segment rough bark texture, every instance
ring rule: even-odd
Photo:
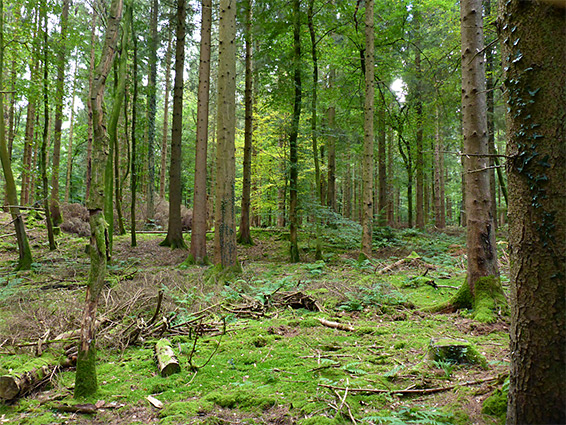
[[[73,86],[71,94],[72,97],[71,102],[70,119],[69,132],[69,136],[67,148],[67,158],[66,171],[65,188],[64,201],[65,203],[69,202],[70,198],[71,188],[72,183],[71,183],[73,160],[73,148],[74,126],[74,115],[75,103],[76,87],[78,72],[78,57],[75,63],[75,74],[73,80]]]
[[[0,112],[0,159],[4,173],[6,196],[10,209],[10,213],[14,224],[18,246],[19,259],[16,268],[18,270],[29,270],[33,261],[30,247],[25,228],[25,224],[17,206],[17,193],[14,179],[11,167],[10,155],[6,145],[4,114]],[[0,111],[4,111],[3,96],[3,80],[4,44],[3,1],[0,0]]]
[[[440,122],[439,105],[437,104],[435,108],[436,117],[435,122],[434,162],[434,203],[435,225],[438,229],[443,229],[446,227],[445,200],[444,169],[443,141],[440,128]]]
[[[214,241],[215,255],[214,262],[222,269],[238,268],[236,236],[235,209],[235,127],[236,53],[236,0],[220,0],[219,46],[218,82],[217,139],[217,167],[216,190],[215,223],[215,237]]]
[[[373,202],[373,150],[374,128],[373,122],[374,118],[374,8],[374,4],[373,0],[366,1],[365,22],[365,93],[364,116],[363,171],[363,188],[362,239],[361,252],[360,256],[370,258],[372,253]]]
[[[462,109],[464,152],[475,156],[464,156],[467,227],[467,284],[474,300],[480,296],[476,290],[476,284],[480,279],[491,278],[499,279],[495,239],[494,218],[491,214],[491,199],[489,183],[488,162],[484,155],[488,154],[488,141],[486,111],[485,78],[485,64],[482,52],[484,47],[482,8],[481,0],[466,0],[461,2],[462,62]]]
[[[168,127],[169,121],[169,95],[171,88],[171,75],[172,47],[172,37],[169,36],[165,61],[165,84],[164,101],[163,124],[163,129],[161,149],[160,176],[159,194],[161,200],[165,198],[166,177],[166,170],[168,146],[169,137],[168,136],[169,131]]]
[[[378,226],[385,226],[386,222],[387,193],[388,189],[387,184],[386,155],[386,136],[385,113],[385,105],[382,99],[379,104],[378,115],[378,133],[377,137],[378,143],[378,195],[377,197],[378,201],[377,205],[378,209]]]
[[[108,228],[103,216],[104,196],[104,172],[108,155],[108,149],[109,139],[107,134],[103,104],[105,83],[114,58],[122,13],[123,0],[113,0],[110,7],[105,37],[100,59],[94,74],[93,83],[90,93],[90,98],[92,106],[93,142],[91,180],[88,194],[87,203],[91,231],[90,244],[90,258],[91,262],[87,289],[85,306],[82,322],[74,394],[76,398],[90,395],[97,391],[97,383],[95,363],[96,355],[95,349],[96,331],[95,323],[97,306],[100,293],[104,285],[108,255]]]
[[[564,68],[566,61],[566,38],[565,9],[547,5],[542,2],[529,2],[514,0],[500,3],[498,26],[502,47],[508,138],[507,153],[510,158],[507,163],[509,194],[509,237],[511,257],[511,311],[510,346],[511,358],[507,424],[566,424],[566,366],[565,355],[566,339],[565,302],[566,280],[564,267],[566,248],[566,167],[566,75]]]
[[[415,11],[415,30],[416,34],[415,43],[415,75],[416,73],[415,96],[416,128],[416,135],[415,139],[416,145],[416,227],[423,230],[425,226],[424,191],[424,166],[423,143],[423,118],[424,120],[422,94],[423,87],[421,61],[421,55],[419,34],[420,28],[420,14]]]
[[[208,116],[209,108],[210,73],[210,48],[211,34],[212,0],[202,0],[202,7],[201,35],[200,48],[199,79],[195,160],[194,197],[192,230],[189,261],[199,264],[204,264],[208,262],[206,247],[206,238],[208,207],[207,198],[207,187],[206,183],[207,175]]]
[[[293,58],[294,76],[294,105],[291,130],[289,140],[289,156],[290,162],[289,185],[289,212],[290,234],[290,262],[296,262],[300,261],[300,257],[298,247],[298,213],[297,209],[298,205],[298,152],[297,141],[302,103],[301,66],[300,60],[301,54],[300,27],[301,27],[300,14],[300,0],[293,0],[294,42],[294,54]]]
[[[55,94],[55,111],[54,124],[51,183],[50,204],[50,210],[53,224],[56,228],[61,224],[62,220],[59,204],[59,176],[61,135],[63,112],[64,82],[65,78],[67,28],[69,7],[70,0],[63,0],[61,14],[61,29],[57,57],[57,72]]]
[[[157,59],[158,37],[157,32],[158,10],[158,0],[152,0],[151,5],[151,9],[149,47],[149,61],[148,100],[148,177],[146,215],[148,219],[152,220],[155,214],[154,207],[155,175],[154,154],[155,136],[156,100],[156,93],[157,89],[156,85],[157,77]]]
[[[245,32],[245,91],[244,95],[245,113],[244,146],[243,169],[242,194],[241,207],[241,217],[238,236],[238,242],[242,244],[253,245],[253,241],[250,232],[251,183],[251,169],[253,134],[253,76],[252,39],[252,4],[251,0],[247,0],[244,7],[246,11]]]
[[[131,236],[131,246],[133,247],[137,246],[136,229],[136,210],[138,179],[137,146],[136,132],[137,122],[137,109],[138,87],[137,75],[138,73],[138,59],[137,54],[138,50],[137,37],[133,23],[133,15],[131,21],[132,27],[133,57],[132,71],[133,75],[133,85],[131,119],[131,180],[130,178],[131,196],[130,212],[131,220],[130,228]],[[133,12],[130,8],[130,13],[134,13]]]
[[[182,235],[181,212],[181,196],[182,132],[183,102],[183,79],[185,52],[186,20],[186,7],[185,0],[178,0],[177,5],[176,52],[174,92],[173,103],[172,136],[171,134],[171,153],[169,187],[169,209],[168,230],[166,238],[160,245],[175,248],[187,248]]]

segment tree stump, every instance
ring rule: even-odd
[[[457,364],[465,363],[472,364],[479,364],[483,367],[486,363],[485,358],[479,353],[477,351],[469,341],[463,339],[449,338],[443,338],[435,339],[433,338],[430,343],[428,356],[430,360],[437,361],[445,361]]]
[[[168,339],[160,339],[155,346],[155,356],[157,361],[160,374],[162,377],[166,377],[174,373],[180,372],[180,366],[178,361],[176,358],[170,343]]]
[[[57,366],[50,365],[48,359],[39,358],[25,364],[19,369],[14,371],[9,374],[0,377],[0,399],[11,400],[24,395],[40,385],[45,378],[49,377],[51,373]]]

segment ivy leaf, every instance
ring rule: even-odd
[[[537,92],[541,89],[539,88],[536,89],[531,91],[532,90],[529,90],[529,94],[532,96],[535,96]]]

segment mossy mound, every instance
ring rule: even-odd
[[[428,356],[431,361],[440,361],[449,362],[457,364],[477,364],[484,368],[487,367],[486,359],[475,349],[471,343],[463,339],[457,339],[447,338],[435,339],[433,338],[430,343]]]

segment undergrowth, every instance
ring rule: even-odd
[[[144,338],[126,347],[118,346],[110,339],[101,339],[97,365],[100,388],[95,396],[80,403],[105,402],[94,419],[56,410],[60,404],[73,404],[74,370],[66,370],[54,376],[49,386],[13,403],[0,403],[0,419],[27,424],[76,423],[247,424],[343,424],[353,422],[368,424],[442,424],[493,423],[489,416],[481,414],[481,400],[494,391],[488,383],[468,386],[459,384],[504,373],[507,337],[502,327],[475,324],[466,314],[434,315],[422,312],[421,308],[448,300],[463,277],[460,236],[428,235],[419,231],[384,229],[374,241],[378,257],[361,263],[355,260],[355,233],[359,231],[353,223],[336,222],[331,215],[324,233],[324,260],[315,261],[306,249],[306,263],[291,265],[273,259],[272,252],[284,252],[286,241],[277,232],[257,231],[255,247],[241,248],[241,256],[246,258],[242,273],[227,283],[207,284],[203,267],[177,268],[184,256],[172,257],[169,249],[157,247],[160,235],[141,235],[142,248],[129,248],[126,237],[116,237],[117,257],[111,265],[99,312],[109,320],[135,324],[152,317],[157,292],[163,291],[162,320],[170,320],[173,326],[188,321],[204,309],[211,322],[226,321],[226,333],[218,347],[219,335],[214,333],[168,335],[182,371],[163,379],[157,372],[153,357],[154,338]],[[34,357],[38,339],[49,330],[49,335],[78,327],[89,260],[83,250],[85,240],[63,235],[68,244],[57,252],[36,256],[38,264],[30,273],[9,272],[11,256],[0,256],[0,375],[8,374]],[[489,360],[489,369],[426,359],[431,339],[440,337],[467,338]],[[322,311],[272,306],[271,299],[280,293],[301,293],[316,300]],[[419,260],[381,275],[377,271],[416,250]],[[266,308],[255,318],[234,313],[236,305],[253,302]],[[437,388],[455,384],[455,389],[432,394],[396,395],[395,390]],[[351,326],[352,330],[338,330],[321,324],[320,319]],[[146,397],[153,396],[165,404],[161,410],[151,406]],[[41,349],[60,356],[61,346],[49,345]],[[209,364],[193,372],[189,364],[203,364],[213,354]],[[426,283],[427,278],[445,287],[437,288]],[[55,283],[68,286],[37,289]],[[300,246],[308,248],[310,241],[303,239]],[[355,389],[376,390],[366,394]],[[35,345],[14,347],[29,342]]]

